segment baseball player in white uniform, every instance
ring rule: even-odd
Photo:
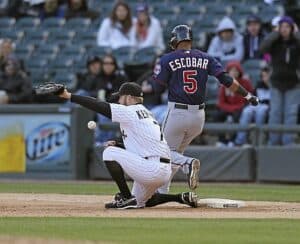
[[[148,199],[155,195],[155,205],[170,201],[177,201],[194,207],[196,195],[189,193],[185,193],[176,195],[164,196],[160,199],[154,194],[158,188],[167,183],[171,175],[170,150],[157,122],[149,111],[142,105],[143,99],[143,94],[140,86],[134,83],[123,83],[118,92],[113,95],[118,98],[119,104],[98,101],[94,98],[71,94],[66,90],[59,96],[70,100],[94,111],[102,114],[109,118],[114,122],[119,122],[124,144],[124,149],[115,141],[108,142],[106,148],[103,153],[103,159],[111,176],[118,186],[120,191],[115,197],[113,202],[106,204],[106,208],[124,209],[145,207]],[[129,189],[124,176],[124,172],[134,180],[132,191],[131,193]],[[151,202],[147,206],[152,206]]]

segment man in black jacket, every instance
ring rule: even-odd
[[[0,100],[0,104],[26,103],[31,101],[32,93],[32,85],[26,74],[20,70],[20,66],[19,62],[15,59],[9,58],[4,66],[4,71],[0,78],[0,89],[1,93]]]
[[[86,66],[88,71],[84,74],[79,74],[77,75],[78,81],[76,88],[77,94],[84,95],[89,95],[93,97],[97,97],[97,86],[100,81],[100,79],[102,68],[102,63],[101,59],[97,56],[92,56],[88,58]]]
[[[262,43],[260,48],[263,53],[267,52],[271,54],[273,71],[271,77],[271,92],[269,124],[279,124],[283,123],[286,125],[295,125],[297,122],[297,113],[300,102],[300,87],[299,76],[298,76],[300,64],[299,60],[300,52],[300,34],[296,25],[291,17],[283,16],[279,22],[278,30],[270,33]],[[294,144],[295,134],[284,134],[282,138],[280,134],[276,133],[270,133],[269,140],[269,145],[277,145],[282,143],[283,145]]]
[[[263,40],[265,35],[264,34],[262,30],[262,28],[261,21],[259,17],[255,15],[252,15],[248,17],[247,21],[247,25],[245,34],[243,35],[244,55],[244,60],[251,59],[258,59],[262,58],[262,54],[259,51],[259,46]]]

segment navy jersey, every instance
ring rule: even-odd
[[[196,49],[190,50],[176,50],[162,56],[159,64],[157,64],[154,70],[154,76],[155,80],[154,87],[155,90],[161,90],[163,86],[168,87],[169,91],[168,97],[169,101],[174,102],[195,105],[203,103],[205,99],[206,85],[208,79],[208,75],[217,76],[225,71],[222,66],[216,59],[201,51]]]

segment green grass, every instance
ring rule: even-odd
[[[220,220],[206,219],[140,219],[94,218],[42,218],[15,217],[11,218],[0,218],[0,235],[29,236],[35,236],[47,238],[62,239],[91,240],[98,240],[120,243],[222,243],[226,244],[239,243],[286,243],[299,243],[300,233],[300,220],[256,220],[224,219]]]
[[[219,184],[201,184],[197,190],[199,197],[204,198],[212,197],[223,198],[228,198],[246,200],[277,201],[300,202],[300,185],[283,185],[251,184]],[[89,194],[112,195],[117,192],[117,188],[114,183],[104,182],[96,182],[86,183],[80,182],[76,183],[72,182],[57,183],[51,182],[44,182],[0,182],[0,193],[8,192],[21,193],[51,193],[74,194]],[[187,185],[183,183],[174,183],[171,188],[171,192],[175,193],[177,192],[188,191]]]

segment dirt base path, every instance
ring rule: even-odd
[[[50,194],[38,194],[0,193],[0,217],[25,216],[48,217],[97,217],[150,217],[173,218],[289,218],[300,219],[300,203],[270,202],[258,202],[252,201],[246,202],[246,207],[231,209],[222,209],[200,208],[194,209],[187,206],[174,203],[162,205],[152,208],[133,210],[108,210],[104,208],[104,203],[112,200],[113,196],[78,195]]]

